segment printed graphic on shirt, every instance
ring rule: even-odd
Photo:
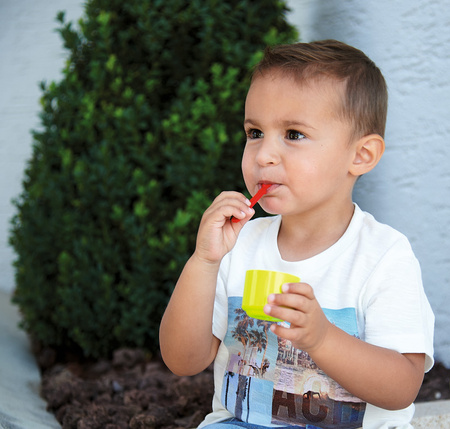
[[[228,329],[224,342],[229,352],[228,366],[225,371],[221,398],[224,406],[239,420],[258,425],[289,425],[301,428],[342,429],[361,428],[366,403],[353,396],[318,368],[307,353],[293,347],[290,342],[279,338],[270,331],[271,322],[251,318],[241,309],[242,297],[229,297],[228,306]],[[358,337],[355,309],[350,308],[335,310],[324,309],[324,313],[331,322],[351,335]]]

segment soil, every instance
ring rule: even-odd
[[[64,362],[57,358],[58,354],[55,350],[36,348],[35,355],[42,372],[41,394],[46,401],[48,410],[54,413],[63,429],[176,429],[197,427],[206,414],[210,412],[213,393],[213,372],[211,367],[200,374],[192,377],[179,377],[174,375],[167,369],[159,356],[149,356],[141,349],[118,349],[110,360],[89,361],[73,356],[65,356]],[[425,375],[423,384],[417,398],[416,402],[450,399],[450,369],[437,362],[432,370]]]

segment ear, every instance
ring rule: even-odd
[[[348,172],[354,176],[360,176],[372,170],[377,165],[383,154],[385,149],[385,143],[383,138],[377,134],[370,134],[359,139],[355,144],[354,149],[355,147],[354,157]]]

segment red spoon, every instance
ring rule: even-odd
[[[272,185],[270,184],[262,184],[260,189],[258,191],[250,200],[250,208],[252,208],[259,200],[265,193],[266,195],[268,188]],[[236,223],[240,221],[241,220],[233,217],[232,220],[232,222]]]

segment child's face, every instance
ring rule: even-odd
[[[340,84],[325,79],[309,82],[305,85],[300,85],[292,78],[275,71],[255,78],[250,87],[246,101],[244,125],[247,137],[242,163],[243,176],[249,192],[254,195],[262,183],[273,183],[267,194],[259,201],[263,208],[268,213],[285,215],[318,214],[317,210],[326,215],[331,210],[340,210],[351,202],[351,193],[356,178],[348,172],[355,155],[355,143],[350,143],[351,129],[350,124],[339,118],[337,113],[342,89]]]

